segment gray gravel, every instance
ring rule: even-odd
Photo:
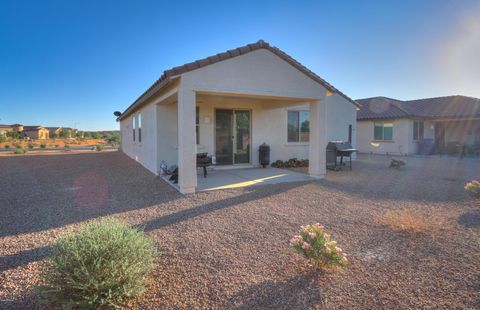
[[[291,183],[209,192],[183,196],[121,153],[120,152],[0,158],[1,209],[0,228],[0,308],[30,308],[39,307],[31,287],[38,283],[38,272],[50,246],[58,236],[88,220],[111,215],[143,227],[157,242],[164,254],[154,275],[150,290],[140,299],[131,301],[130,308],[234,308],[241,309],[264,308],[276,309],[309,308],[453,308],[474,309],[480,307],[480,209],[463,191],[465,181],[477,178],[480,170],[480,161],[445,157],[407,158],[407,166],[400,170],[388,169],[388,157],[362,155],[354,165],[354,171],[329,172],[325,181]],[[302,224],[321,222],[349,256],[351,267],[344,271],[316,271],[290,249],[288,241]],[[380,219],[384,211],[396,208],[418,208],[432,210],[446,216],[448,224],[440,233],[413,234],[393,230]]]

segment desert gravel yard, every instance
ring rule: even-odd
[[[144,227],[147,234],[154,238],[163,253],[149,290],[141,299],[131,301],[129,308],[154,309],[183,309],[206,308],[239,309],[346,309],[402,309],[413,308],[436,309],[443,308],[480,309],[480,207],[462,190],[465,182],[480,176],[480,160],[445,157],[408,157],[406,166],[399,170],[388,168],[388,157],[363,155],[355,162],[353,171],[329,172],[326,180],[297,183],[288,183],[200,193],[183,196],[120,152],[85,154],[6,157],[0,158],[0,308],[13,309],[40,308],[33,289],[46,254],[57,237],[87,221],[105,216],[113,216]],[[289,240],[302,225],[321,222],[347,254],[351,264],[347,270],[316,271],[290,248]],[[392,210],[414,210],[426,220],[436,218],[440,224],[418,232],[405,231],[385,220],[385,214]]]

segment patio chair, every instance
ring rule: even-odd
[[[196,162],[197,168],[203,168],[204,179],[205,178],[207,177],[207,167],[212,165],[212,157],[207,155],[209,154],[207,153],[197,153]]]

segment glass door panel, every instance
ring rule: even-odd
[[[250,162],[250,112],[246,111],[236,110],[234,113],[234,129],[234,147],[233,151],[234,153],[234,164],[245,164]]]
[[[233,110],[216,110],[216,129],[215,133],[216,157],[216,162],[220,165],[224,165],[233,164],[233,134],[232,130],[233,124]]]

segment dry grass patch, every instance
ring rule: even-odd
[[[405,231],[415,233],[424,233],[428,232],[433,233],[445,229],[450,225],[449,220],[450,216],[444,212],[432,209],[426,209],[422,210],[410,208],[404,208],[396,210],[388,210],[381,215],[381,220],[391,227],[396,230]]]

